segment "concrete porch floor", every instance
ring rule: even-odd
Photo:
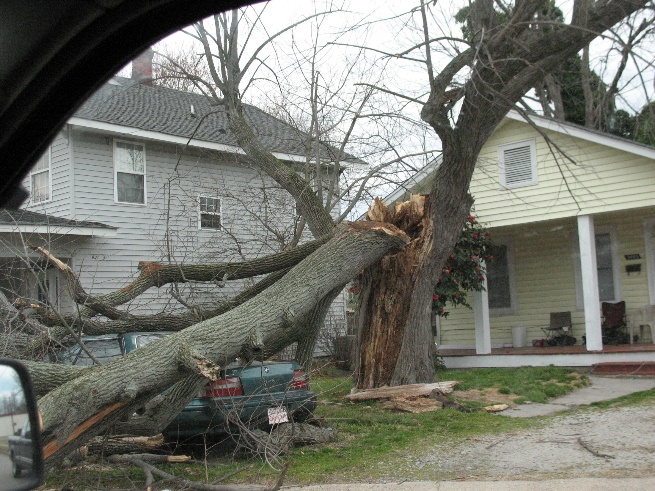
[[[493,348],[490,354],[477,355],[474,349],[437,349],[437,356],[442,358],[447,368],[505,367],[534,366],[546,366],[550,365],[563,366],[591,366],[598,363],[621,362],[627,363],[644,362],[655,362],[655,343],[641,343],[637,344],[617,345],[605,345],[602,351],[588,351],[584,345],[541,347],[509,348]]]

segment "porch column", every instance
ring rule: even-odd
[[[595,231],[593,217],[588,215],[586,216],[578,216],[578,228],[582,284],[585,320],[586,340],[586,348],[590,351],[602,351],[603,347],[602,341],[600,307],[595,240]]]
[[[490,329],[489,313],[488,294],[486,290],[486,279],[483,283],[485,290],[480,292],[473,292],[473,300],[472,305],[474,313],[475,325],[476,347],[476,354],[487,354],[491,353]]]

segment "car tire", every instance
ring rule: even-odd
[[[14,455],[12,453],[11,457],[12,465],[12,473],[13,477],[20,477],[22,470],[18,464],[16,463]]]

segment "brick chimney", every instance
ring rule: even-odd
[[[135,81],[143,85],[153,86],[152,77],[153,79],[153,71],[152,64],[154,52],[151,48],[149,48],[132,61],[132,73],[131,78]]]

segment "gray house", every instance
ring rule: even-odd
[[[138,83],[132,78],[115,77],[86,102],[57,136],[24,183],[31,196],[23,209],[0,213],[0,288],[9,298],[18,296],[51,302],[64,311],[74,308],[59,273],[39,259],[27,244],[45,247],[77,271],[84,287],[95,296],[123,288],[138,276],[140,261],[160,261],[172,264],[242,260],[280,251],[293,234],[297,221],[294,201],[269,178],[246,164],[243,153],[227,129],[227,117],[220,107],[211,106],[202,95]],[[245,107],[245,115],[262,141],[277,157],[291,163],[305,163],[305,135],[280,120],[252,106]],[[187,283],[179,293],[186,303],[201,305],[228,297],[241,285],[229,286]],[[134,312],[186,309],[167,292],[152,289],[125,307]],[[332,329],[342,330],[345,323],[345,304],[339,296],[328,319]]]

